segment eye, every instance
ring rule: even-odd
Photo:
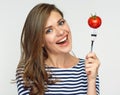
[[[62,25],[65,23],[65,20],[62,20],[57,24]]]
[[[46,32],[46,34],[52,32],[54,30],[50,29],[47,29]]]

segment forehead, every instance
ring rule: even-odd
[[[60,13],[56,11],[52,11],[50,14],[50,15],[47,20],[46,27],[48,26],[52,26],[50,25],[57,23],[62,17]]]

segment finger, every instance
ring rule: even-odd
[[[91,52],[86,55],[86,59],[91,58],[96,59],[97,57],[95,53],[93,52]]]
[[[86,58],[86,63],[93,63],[94,61],[94,59],[92,58],[88,58],[87,60]]]
[[[90,58],[86,59],[85,64],[85,65],[90,64],[92,64],[92,66],[95,62],[95,59]],[[90,66],[91,66],[91,65],[90,65]]]
[[[91,74],[91,69],[90,68],[86,68],[86,74],[89,75]]]
[[[92,68],[93,66],[93,64],[87,64],[86,63],[85,68]]]
[[[91,74],[91,71],[86,71],[86,74],[89,75]]]

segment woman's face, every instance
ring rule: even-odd
[[[45,28],[45,40],[44,47],[46,48],[47,52],[51,54],[51,53],[54,54],[66,53],[70,52],[72,46],[71,43],[71,34],[70,29],[67,23],[63,17],[57,12],[56,11],[52,11],[47,21]]]

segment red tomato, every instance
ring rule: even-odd
[[[100,17],[95,15],[93,16],[91,16],[88,20],[88,24],[90,27],[95,29],[101,26],[102,21]]]

